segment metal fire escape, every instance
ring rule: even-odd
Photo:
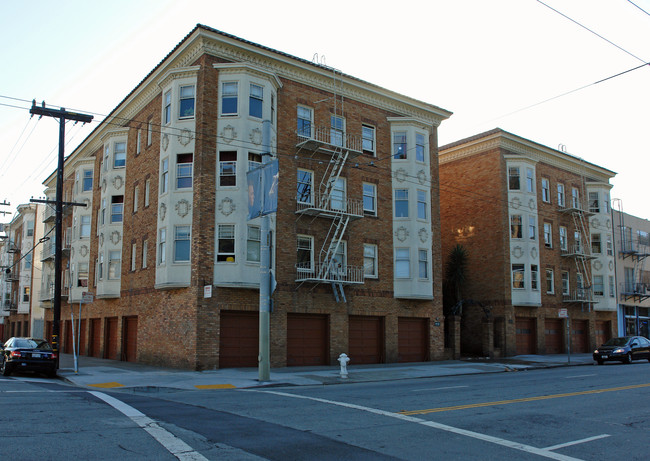
[[[619,226],[621,247],[619,251],[623,259],[631,258],[634,264],[632,270],[633,276],[631,280],[625,279],[621,284],[620,294],[622,299],[626,301],[630,299],[637,302],[641,302],[650,297],[650,283],[643,279],[645,259],[650,255],[650,240],[646,234],[643,239],[639,233],[636,243],[633,239],[631,228],[625,226],[622,202],[618,199],[619,215]]]

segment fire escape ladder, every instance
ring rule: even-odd
[[[319,205],[321,209],[328,209],[330,206],[330,197],[333,189],[340,176],[342,170],[347,160],[349,151],[338,146],[329,162],[325,173],[319,186]]]
[[[340,267],[335,258],[346,230],[350,217],[340,212],[333,220],[323,245],[320,252],[319,260],[320,272],[317,277],[322,280],[330,280],[336,301],[338,302],[341,297],[345,303],[346,300],[342,283],[335,280],[346,277],[347,268],[343,266]]]
[[[591,254],[591,242],[590,235],[587,231],[585,216],[582,211],[574,211],[572,214],[575,228],[580,235],[580,253],[575,259],[577,272],[582,275],[583,285],[582,289],[584,293],[578,293],[579,296],[589,301],[592,299],[591,292],[592,283],[591,274],[591,264],[590,260]]]

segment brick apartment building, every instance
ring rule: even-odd
[[[547,354],[567,351],[567,319],[558,316],[565,308],[570,320],[571,352],[587,352],[616,333],[616,305],[615,258],[613,246],[614,225],[610,205],[610,180],[616,173],[575,157],[499,129],[496,129],[440,147],[439,152],[442,253],[445,264],[453,248],[460,243],[468,253],[466,279],[461,296],[467,301],[462,309],[461,332],[462,353],[482,355]]]
[[[272,366],[332,364],[345,351],[356,364],[439,359],[443,357],[442,303],[437,128],[452,113],[314,63],[199,25],[181,41],[65,160],[65,200],[86,204],[65,209],[64,287],[62,349],[71,351],[70,309],[77,309],[84,292],[94,293],[94,301],[81,306],[80,354],[194,369],[257,365],[258,337],[260,235],[259,218],[249,221],[246,172],[262,163],[263,123],[271,123],[271,154],[279,163],[279,208],[271,219],[272,269],[277,285],[272,297],[270,344]],[[50,255],[44,254],[44,285],[54,278]],[[55,173],[45,181],[47,197],[54,198]],[[54,225],[51,212],[44,215],[46,232]],[[46,334],[51,334],[52,312],[47,309]],[[52,304],[48,290],[40,296],[44,307]]]

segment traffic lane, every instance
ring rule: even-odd
[[[51,380],[34,378],[9,377],[0,379],[0,419],[3,429],[3,437],[0,446],[0,459],[100,459],[113,460],[117,457],[128,460],[154,459],[177,460],[148,434],[128,419],[92,396],[86,391]]]

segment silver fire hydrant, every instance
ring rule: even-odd
[[[345,353],[341,353],[338,359],[340,363],[340,377],[344,379],[348,378],[347,365],[350,360],[350,359]]]

